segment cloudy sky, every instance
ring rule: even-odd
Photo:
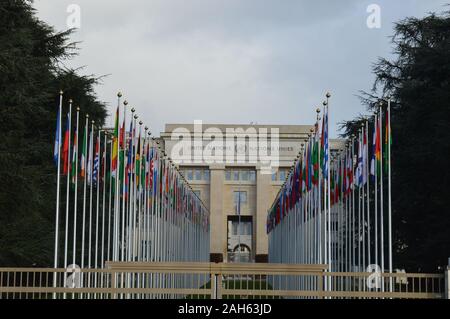
[[[122,91],[126,98],[157,136],[163,129],[165,123],[191,123],[197,119],[209,123],[314,124],[315,108],[323,102],[325,91],[332,92],[330,119],[333,133],[337,135],[337,123],[365,112],[356,96],[359,90],[370,90],[374,79],[370,67],[380,56],[390,57],[392,49],[389,40],[394,22],[409,16],[421,17],[430,12],[441,12],[448,0],[295,0],[127,0],[34,0],[38,16],[59,30],[67,30],[68,6],[75,3],[81,10],[81,27],[72,38],[80,42],[80,55],[66,64],[72,67],[86,66],[83,72],[87,74],[109,75],[97,89],[99,98],[108,103],[110,114],[114,113],[117,90]],[[367,28],[367,7],[376,3],[381,9],[381,29]]]

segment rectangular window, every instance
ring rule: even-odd
[[[280,170],[279,173],[280,181],[285,181],[286,177],[286,171],[284,170]]]
[[[186,173],[186,179],[189,180],[193,180],[193,171],[191,170],[187,170]]]
[[[226,170],[225,173],[225,178],[227,181],[231,181],[231,175],[232,175],[230,170]]]
[[[249,178],[251,182],[255,182],[256,180],[256,172],[254,171],[250,171],[249,176]]]
[[[202,180],[202,170],[195,170],[195,180],[199,181]]]
[[[238,181],[239,179],[239,171],[233,171],[233,179],[234,181]]]
[[[247,203],[247,192],[245,191],[235,191],[234,194],[234,202],[236,206],[239,202],[239,195],[240,197],[240,202],[241,206]]]
[[[277,172],[273,172],[275,173],[272,173],[272,180],[274,183],[277,179]]]
[[[210,171],[206,169],[205,171],[204,169],[204,180],[206,181],[210,181]]]
[[[244,171],[246,170],[242,171],[241,172],[241,180],[246,181],[250,180],[249,179],[249,171]]]

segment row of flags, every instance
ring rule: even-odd
[[[311,136],[306,143],[298,159],[291,169],[286,181],[275,200],[274,204],[268,214],[267,223],[267,233],[270,233],[289,213],[296,204],[308,193],[318,187],[319,183],[327,179],[329,168],[329,147],[328,108],[324,107],[322,123],[317,122]]]
[[[366,127],[372,131],[372,138],[370,142],[367,135],[360,129],[358,138],[335,158],[330,165],[329,156],[328,121],[328,112],[325,108],[323,120],[319,129],[319,123],[316,123],[312,137],[308,139],[301,155],[292,168],[268,215],[267,226],[267,233],[271,232],[303,197],[317,187],[320,181],[325,186],[328,176],[328,166],[331,165],[330,177],[331,193],[331,205],[338,203],[341,198],[346,198],[354,188],[360,188],[365,186],[370,178],[374,180],[382,176],[382,166],[386,176],[390,165],[390,155],[388,154],[392,141],[389,119],[389,112],[387,108],[384,117],[384,128],[380,124],[381,118],[375,114],[372,122],[367,122]],[[381,138],[383,132],[385,139]],[[382,165],[382,152],[384,161]]]
[[[392,272],[392,219],[391,196],[391,149],[392,143],[391,120],[391,101],[381,103],[376,113],[355,129],[355,134],[347,140],[336,141],[337,145],[330,149],[329,132],[329,108],[328,100],[324,104],[322,119],[318,118],[317,122],[308,139],[302,146],[302,150],[267,215],[267,232],[269,236],[269,258],[271,262],[286,263],[327,264],[330,271],[339,272],[365,271],[369,265],[378,265],[382,272]],[[328,288],[350,289],[351,283],[346,282],[337,287],[329,283]],[[357,289],[367,289],[362,286]]]
[[[122,105],[120,94],[114,121],[114,130],[98,129],[87,114],[84,123],[80,123],[80,109],[76,110],[76,119],[72,119],[72,102],[70,102],[64,128],[61,126],[62,108],[62,93],[58,112],[53,156],[58,169],[57,180],[56,227],[55,240],[55,267],[62,266],[58,252],[64,241],[64,268],[69,264],[69,252],[73,253],[72,264],[80,264],[82,268],[103,268],[106,261],[205,261],[209,260],[209,212],[171,161],[160,147],[158,141],[151,137],[142,122],[138,122],[133,109],[127,131],[125,126],[127,114],[126,101]],[[65,222],[63,242],[59,237],[61,218]],[[66,195],[66,202],[61,204],[60,194]],[[67,187],[61,187],[61,182],[66,177]],[[65,216],[61,213],[65,205]]]

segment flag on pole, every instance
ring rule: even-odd
[[[389,151],[392,144],[391,126],[390,123],[390,108],[388,107],[385,114],[385,133],[386,131],[385,138],[384,156],[385,170],[386,174],[388,173],[390,162],[390,156]]]
[[[119,150],[119,107],[117,107],[116,115],[115,120],[115,126],[113,138],[113,148],[111,156],[112,156],[112,162],[111,173],[114,178],[116,177],[117,173],[118,154]]]
[[[78,143],[78,139],[77,141],[78,135],[78,127],[76,127],[75,130],[73,142],[73,147],[71,171],[71,181],[74,185],[77,177],[76,175],[77,163],[77,159],[78,153],[77,155]]]
[[[99,155],[100,149],[100,141],[99,137],[97,137],[95,149],[94,158],[93,175],[93,179],[94,185],[96,185],[98,180],[97,178],[99,166],[100,154]]]
[[[373,178],[375,178],[376,174],[376,153],[377,147],[376,149],[377,137],[377,126],[378,120],[376,114],[375,117],[374,126],[373,130],[372,147],[372,151],[371,162],[370,173]]]
[[[69,153],[69,145],[70,133],[69,129],[70,125],[70,115],[68,112],[67,116],[67,120],[65,134],[63,148],[63,155],[62,153],[63,161],[63,175],[67,175],[68,173],[69,158],[68,160]]]
[[[367,165],[368,161],[368,147],[366,129],[364,129],[363,132],[363,150],[362,169],[362,184],[363,186],[367,184],[368,169]]]
[[[358,142],[358,163],[356,173],[356,184],[358,187],[362,187],[363,185],[363,144],[361,136],[361,133]]]
[[[60,116],[60,111],[58,108],[57,120],[56,131],[55,135],[54,154],[54,161],[57,166],[58,163],[58,159],[61,145],[60,138],[61,133]]]
[[[328,178],[329,157],[329,152],[328,154],[329,149],[328,144],[329,146],[328,133],[328,110],[329,109],[325,108],[324,113],[323,123],[322,132],[323,130],[322,137],[322,149],[323,155],[321,155],[321,158],[323,158],[323,164],[322,166],[324,180]]]
[[[90,186],[91,185],[92,179],[92,168],[93,150],[93,130],[91,130],[90,135],[89,142],[87,168],[87,182]]]
[[[81,157],[81,167],[80,174],[81,178],[85,178],[86,174],[86,164],[87,146],[87,139],[88,125],[86,125],[83,138],[82,150]],[[87,124],[87,121],[86,122]]]
[[[380,130],[380,126],[379,119],[376,123],[376,149],[375,153],[376,159],[377,175],[380,176],[381,176],[381,142],[380,137],[381,139]]]

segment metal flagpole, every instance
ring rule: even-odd
[[[88,268],[91,269],[92,263],[91,264],[92,258],[92,216],[93,184],[93,154],[94,146],[93,148],[94,136],[94,127],[95,121],[91,120],[91,128],[89,148],[88,166],[87,168],[89,188],[89,221],[88,244]],[[88,288],[91,288],[91,273],[88,273],[88,278],[87,282]],[[88,294],[88,298],[91,296]]]
[[[118,143],[116,165],[116,174],[114,178],[115,182],[114,187],[114,211],[113,234],[113,239],[112,243],[113,249],[113,255],[112,259],[115,261],[119,261],[119,257],[120,229],[121,218],[120,195],[120,168],[121,166],[120,155],[122,151],[123,153],[122,159],[123,161],[122,165],[124,166],[122,180],[125,186],[125,147],[126,143],[125,132],[126,129],[125,124],[125,116],[127,101],[124,101],[124,111],[123,126],[122,130],[119,128],[119,133],[117,137],[119,139]],[[117,110],[118,108],[117,117],[117,122],[119,127],[121,122],[120,115],[120,109],[122,93],[118,91],[117,96]],[[124,207],[125,195],[125,190],[123,185],[122,195],[123,208]],[[121,138],[123,145],[122,144],[123,150],[120,149],[121,146],[120,143]],[[122,220],[124,215],[122,211]],[[112,183],[112,175],[110,180]],[[112,148],[114,147],[112,144]]]
[[[98,267],[99,240],[99,213],[100,191],[100,186],[101,180],[100,182],[101,159],[100,152],[101,154],[101,147],[100,143],[101,139],[101,132],[102,132],[100,128],[98,128],[98,135],[96,143],[95,150],[94,169],[96,165],[97,165],[96,178],[96,210],[95,233],[95,249],[94,268],[97,269]],[[97,272],[95,272],[95,276],[94,287],[97,288]],[[95,162],[96,159],[97,164]],[[97,294],[94,295],[97,296]]]
[[[106,163],[107,145],[107,138],[108,134],[105,130],[104,139],[104,150],[102,158],[102,170],[103,170],[101,175],[102,177],[103,186],[102,191],[103,196],[102,203],[102,226],[101,247],[100,268],[104,269],[105,255],[105,229],[106,199],[106,189],[107,167]],[[102,282],[103,280],[103,274],[102,276]]]
[[[330,164],[328,161],[327,170],[327,178],[328,190],[327,188],[328,194],[328,204],[327,208],[328,212],[328,228],[329,234],[328,238],[329,238],[328,247],[329,259],[328,257],[329,265],[329,272],[333,271],[332,270],[331,267],[332,263],[331,258],[331,246],[332,248],[331,239],[331,200],[330,202],[331,194],[331,171]],[[328,93],[326,95],[326,101],[327,131],[328,136],[329,134],[329,100],[332,94]],[[329,139],[328,137],[326,151],[328,155],[328,159],[326,160],[330,161],[330,146]],[[331,276],[329,276],[329,282],[330,292],[331,290]]]
[[[379,120],[378,125],[379,125],[380,155],[380,210],[380,229],[381,243],[380,241],[381,247],[381,273],[384,273],[385,268],[384,257],[384,252],[385,248],[384,243],[384,227],[383,192],[383,162],[382,155],[383,151],[382,140],[383,133],[382,132],[382,121],[383,115],[382,106],[382,102],[380,102]],[[384,280],[382,280],[382,290],[384,293]]]
[[[88,243],[89,241],[88,248],[88,268],[91,269],[92,247],[92,214],[93,186],[93,159],[94,145],[93,147],[94,139],[94,127],[95,121],[91,121],[91,129],[89,149],[88,172],[88,179],[90,188],[89,193],[90,191],[89,198],[90,196],[89,203],[90,201],[89,214],[89,229],[88,238],[89,236]],[[90,273],[88,276],[90,284]]]
[[[393,255],[392,248],[393,250],[392,235],[392,208],[391,185],[391,128],[391,100],[389,97],[388,101],[387,120],[387,126],[388,132],[386,132],[387,136],[387,141],[388,141],[387,145],[388,151],[387,161],[386,165],[388,165],[388,229],[389,235],[388,239],[389,251],[389,271],[392,275],[393,271]],[[390,277],[390,292],[393,292],[393,279],[394,278]]]
[[[378,174],[377,170],[376,147],[377,131],[378,119],[378,115],[376,114],[375,113],[374,126],[373,145],[375,145],[375,147],[373,147],[373,169],[374,178],[375,200],[374,206],[375,214],[375,232],[374,230],[375,236],[375,264],[379,266],[379,256],[378,233],[378,223],[379,225],[378,218]]]
[[[57,139],[57,143],[55,143],[55,153],[57,150],[57,188],[56,199],[55,230],[55,234],[54,257],[54,268],[57,269],[58,267],[58,256],[59,234],[59,228],[60,194],[60,186],[61,158],[61,127],[62,111],[63,95],[63,91],[60,91],[60,99],[58,115],[57,122],[57,130],[55,139]],[[53,287],[57,287],[57,274],[58,273],[54,272],[53,283]],[[56,299],[56,293],[54,293],[53,298]]]
[[[107,247],[107,251],[106,258],[109,262],[110,261],[111,245],[111,223],[112,203],[111,199],[112,195],[112,173],[110,170],[109,179],[109,186],[108,207],[108,224]],[[110,168],[113,166],[112,163],[113,143],[110,143]],[[119,182],[119,169],[117,165],[116,170],[116,184],[120,183]],[[118,148],[117,160],[119,160],[120,148]],[[114,229],[116,221],[115,219],[113,222],[113,229]],[[120,133],[120,128],[119,131]]]
[[[85,131],[84,135],[83,148],[82,152],[83,152],[82,164],[83,190],[83,202],[82,225],[82,231],[81,254],[81,268],[84,269],[85,249],[85,235],[86,233],[85,228],[86,216],[87,194],[87,175],[86,177],[87,171],[87,157],[89,153],[88,148],[88,143],[89,121],[89,115],[86,115],[85,126]],[[82,272],[81,277],[81,282],[85,285],[83,279],[84,275]]]
[[[119,182],[116,183],[117,201],[117,251],[116,260],[119,260],[119,248],[121,248],[121,261],[125,261],[125,229],[127,214],[127,201],[129,198],[129,187],[127,184],[127,174],[128,166],[127,145],[130,143],[127,143],[126,128],[126,109],[128,105],[128,101],[124,101],[123,126],[122,138],[123,142],[123,165],[122,188],[122,217],[120,220],[120,212],[119,189]],[[119,233],[120,222],[121,222],[121,233]],[[119,234],[120,234],[122,240],[119,240]],[[120,105],[120,99],[117,104]],[[127,138],[131,139],[132,135]],[[119,242],[121,243],[121,247],[119,246]],[[131,127],[130,129],[130,135],[131,133]],[[119,164],[118,167],[121,168]],[[120,159],[119,160],[120,165]],[[120,169],[119,170],[120,175]]]
[[[71,129],[72,107],[72,101],[70,98],[69,103],[69,112],[68,129],[69,133],[68,138],[67,163],[67,173],[66,196],[66,204],[65,227],[65,233],[64,256],[64,268],[67,268],[68,250],[68,236],[69,220],[69,216],[70,184],[70,163],[71,153],[70,148],[71,150]],[[64,286],[66,286],[66,282],[64,282]]]
[[[76,252],[77,230],[77,210],[78,188],[78,154],[79,146],[78,148],[79,140],[79,113],[80,109],[81,108],[77,107],[76,128],[76,135],[75,140],[76,140],[74,156],[75,168],[75,173],[74,177],[73,175],[75,192],[74,197],[74,220],[73,225],[74,229],[73,238],[73,252],[72,250],[73,256],[73,265],[77,264],[76,263]]]
[[[367,207],[367,221],[368,227],[367,231],[368,233],[367,237],[368,236],[367,240],[368,240],[367,246],[368,250],[367,252],[368,254],[368,265],[371,265],[372,262],[371,257],[371,232],[370,209],[370,196],[369,175],[368,177],[369,172],[368,151],[368,140],[369,142],[368,133],[368,128],[369,124],[367,119],[366,121],[365,130],[365,134],[364,155],[365,159],[364,168],[365,166],[364,173],[364,178],[366,182],[367,192],[367,197],[366,201]]]

